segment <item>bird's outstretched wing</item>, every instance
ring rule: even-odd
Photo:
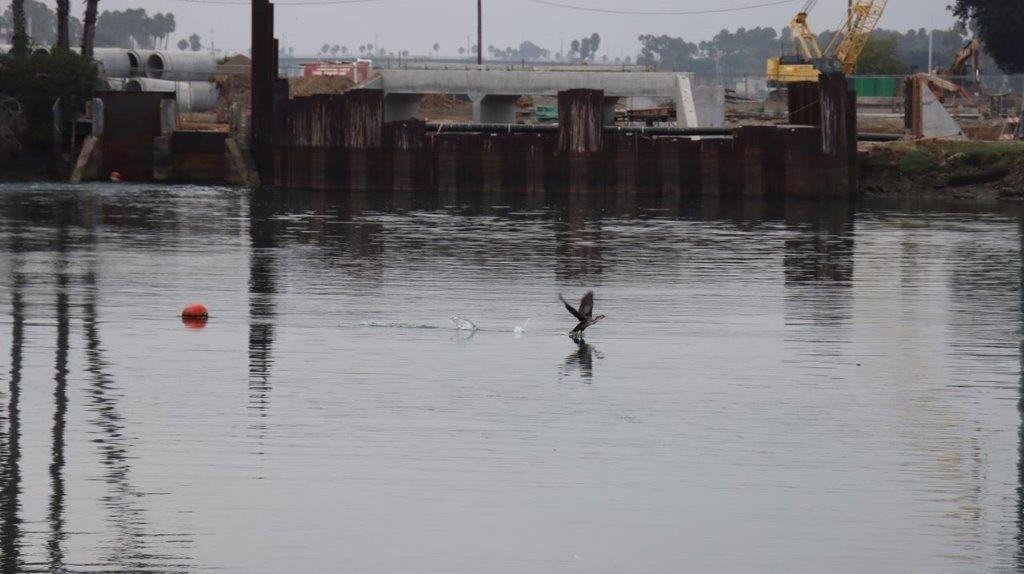
[[[561,296],[560,295],[560,299],[566,308],[578,321],[585,322],[586,318]]]
[[[594,305],[594,294],[592,291],[585,294],[581,301],[578,313],[588,320],[592,317]]]

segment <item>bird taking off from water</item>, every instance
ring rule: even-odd
[[[604,315],[593,316],[594,301],[594,292],[588,292],[583,297],[577,310],[561,296],[559,297],[566,308],[579,322],[575,328],[571,331],[570,336],[577,338],[581,337],[586,329],[606,318]]]

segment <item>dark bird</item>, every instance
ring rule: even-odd
[[[606,318],[604,315],[593,316],[594,301],[594,292],[588,292],[583,297],[577,310],[561,296],[559,297],[566,308],[579,322],[575,328],[571,331],[570,336],[576,337],[580,337],[586,329]]]

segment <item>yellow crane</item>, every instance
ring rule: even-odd
[[[841,71],[849,75],[855,72],[858,60],[872,33],[877,27],[889,0],[854,0],[851,4],[844,22],[836,32],[826,49],[822,50],[815,35],[808,24],[808,15],[819,0],[807,0],[805,6],[790,22],[791,35],[799,53],[794,56],[782,56],[769,59],[767,63],[768,80],[781,83],[799,81],[817,81],[822,72]]]

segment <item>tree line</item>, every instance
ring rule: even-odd
[[[486,47],[486,51],[492,59],[536,61],[547,60],[553,57],[558,60],[565,58],[578,63],[602,61],[607,62],[612,61],[608,55],[597,56],[602,42],[599,34],[594,33],[581,39],[573,40],[568,51],[554,53],[538,44],[531,41],[523,41],[517,46],[500,47],[492,44]],[[325,43],[320,47],[319,56],[337,56],[351,53],[367,57],[410,57],[409,50],[393,50],[371,44],[363,44],[351,50],[346,45]],[[478,50],[475,44],[470,47],[462,46],[456,50],[460,56],[474,56]],[[440,42],[435,42],[432,46],[433,54],[440,54],[442,46]],[[614,62],[622,62],[617,57]]]
[[[707,41],[691,42],[679,37],[645,35],[638,37],[641,47],[637,62],[642,65],[698,74],[764,75],[767,60],[772,57],[796,53],[788,28],[780,31],[770,27],[757,27],[752,29],[740,28],[734,32],[723,30]],[[929,59],[929,31],[923,28],[904,32],[884,29],[875,30],[858,63],[858,74],[901,74],[927,71]],[[935,67],[948,66],[957,52],[972,35],[967,25],[959,24],[949,30],[931,30]],[[1015,69],[986,55],[982,59],[981,67],[987,73],[1013,73]],[[836,32],[825,31],[819,35],[819,42],[825,47]]]
[[[47,4],[39,0],[14,0],[0,15],[0,38],[11,38],[16,50],[24,43],[26,49],[30,46],[69,46],[81,44],[86,23],[70,14],[69,0],[57,0],[57,11],[52,10]],[[95,24],[92,39],[92,46],[149,49],[168,49],[171,35],[178,29],[174,13],[157,13],[150,16],[145,9],[105,10],[99,14],[95,0],[88,0],[85,17],[91,13]],[[180,50],[200,51],[204,48],[199,34],[192,34],[189,38],[180,40],[176,45]],[[62,28],[66,28],[67,40],[62,42]],[[17,21],[22,21],[23,33],[18,32]]]

